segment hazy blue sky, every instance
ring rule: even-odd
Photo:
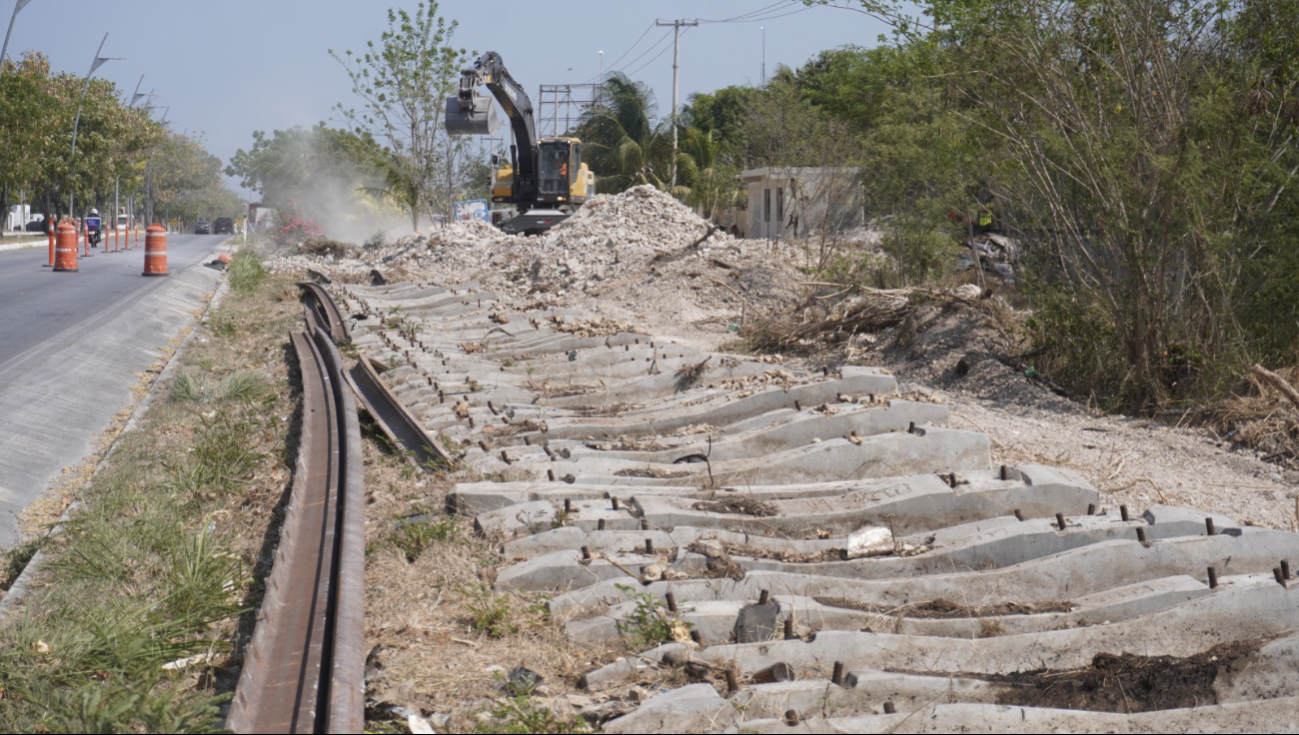
[[[252,132],[334,120],[333,105],[353,102],[344,70],[328,55],[328,50],[359,50],[385,30],[387,7],[415,8],[413,0],[31,0],[18,16],[7,52],[12,59],[28,49],[48,55],[55,70],[85,75],[104,32],[110,33],[103,55],[126,58],[103,65],[96,74],[116,82],[125,97],[145,74],[141,92],[155,91],[155,105],[166,106],[175,131],[202,132],[209,150],[227,162],[236,149],[250,146]],[[808,9],[791,0],[660,0],[656,2],[537,3],[520,0],[445,0],[439,4],[442,16],[460,21],[453,41],[469,50],[500,52],[513,74],[535,98],[540,84],[584,83],[599,77],[601,49],[607,71],[621,69],[653,87],[663,116],[671,110],[671,28],[652,28],[656,19],[728,19],[753,13],[745,22],[707,23],[682,32],[680,98],[732,84],[759,84],[762,64],[761,26],[765,26],[767,75],[779,64],[798,66],[821,50],[846,44],[873,45],[884,27],[858,12],[820,7]],[[14,0],[0,0],[0,23],[8,22]]]

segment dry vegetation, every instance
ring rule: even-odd
[[[575,648],[563,636],[562,627],[549,619],[545,595],[493,590],[494,569],[505,561],[496,546],[474,535],[471,519],[445,514],[445,497],[452,484],[448,475],[424,473],[389,451],[380,435],[367,431],[366,453],[367,515],[367,645],[371,647],[367,676],[367,696],[372,704],[367,713],[371,729],[402,728],[409,714],[427,715],[438,725],[449,721],[451,731],[567,731],[578,726],[575,709],[565,695],[576,694],[575,682],[599,658]],[[509,671],[521,665],[543,677],[535,688],[508,684]],[[526,723],[530,729],[511,730]]]

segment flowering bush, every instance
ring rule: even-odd
[[[321,236],[323,231],[314,219],[305,218],[300,215],[295,201],[290,200],[279,209],[276,229],[272,232],[272,238],[277,245],[284,246],[296,246],[310,239]]]

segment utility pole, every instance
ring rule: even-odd
[[[761,38],[762,39],[761,44],[762,51],[761,74],[762,84],[765,88],[766,81],[765,64],[765,26],[760,26]]]
[[[685,26],[698,26],[698,21],[691,21],[679,20],[668,22],[656,20],[656,26],[674,26],[673,86],[672,91],[672,121],[673,147],[671,188],[675,188],[677,181],[677,173],[676,158],[678,147],[678,116],[679,108],[678,99],[679,77],[679,45],[680,27]]]

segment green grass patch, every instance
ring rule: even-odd
[[[266,276],[266,272],[258,255],[250,248],[244,247],[234,254],[228,269],[228,280],[230,287],[234,292],[245,295],[254,291]]]

